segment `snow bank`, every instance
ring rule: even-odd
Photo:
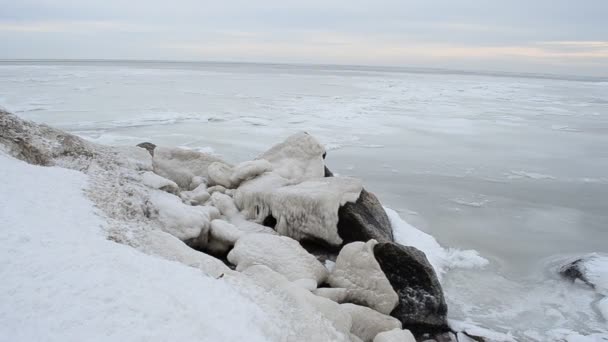
[[[265,325],[272,324],[265,312],[225,282],[207,276],[195,268],[143,254],[129,247],[106,240],[100,227],[105,223],[94,214],[93,204],[83,196],[83,188],[87,186],[86,177],[80,173],[64,169],[34,166],[0,155],[0,177],[3,181],[0,191],[0,293],[0,336],[7,341],[121,341],[169,341],[265,341],[269,339]]]
[[[487,266],[488,260],[480,256],[477,251],[471,250],[446,249],[441,246],[433,236],[421,231],[404,221],[397,212],[389,208],[384,207],[392,226],[395,241],[406,246],[412,246],[424,252],[427,258],[435,270],[440,280],[443,274],[452,268],[473,268]]]

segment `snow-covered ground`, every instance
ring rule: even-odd
[[[214,341],[268,341],[265,325],[273,325],[266,312],[221,279],[217,280],[194,268],[141,253],[130,247],[107,240],[102,231],[103,220],[95,213],[96,209],[83,192],[87,185],[87,177],[80,172],[54,167],[34,166],[0,154],[0,219],[0,333],[0,340],[7,341]]]
[[[396,238],[417,237],[416,242],[434,252],[428,258],[441,273],[450,309],[450,317],[459,321],[471,322],[527,340],[554,340],[568,336],[602,334],[608,327],[600,311],[605,305],[596,292],[579,284],[569,284],[548,271],[554,260],[592,252],[607,252],[608,227],[608,185],[606,156],[608,113],[608,83],[600,82],[471,75],[388,72],[299,67],[196,65],[66,63],[62,64],[0,65],[0,105],[26,118],[46,122],[101,143],[132,145],[143,141],[215,151],[230,161],[246,161],[297,130],[306,130],[320,138],[328,150],[327,164],[338,174],[362,178],[366,187],[377,194],[383,203],[430,236],[404,223]],[[163,264],[168,262],[142,255],[138,257]],[[123,250],[100,237],[99,242]],[[399,217],[389,211],[393,223]],[[211,284],[220,282],[202,277]]]

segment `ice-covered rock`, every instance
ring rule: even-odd
[[[323,157],[325,153],[325,148],[313,137],[307,133],[301,132],[288,137],[285,141],[274,146],[257,158],[266,160],[271,163],[275,172],[282,177],[299,182],[307,179],[324,177],[324,162]]]
[[[228,255],[228,261],[236,265],[239,272],[253,265],[264,265],[281,274],[291,281],[295,281],[305,279],[313,279],[317,285],[323,282],[327,279],[327,272],[326,268],[303,248],[302,248],[298,242],[288,237],[275,235],[252,233],[240,237],[232,250]]]
[[[365,342],[372,342],[378,333],[395,329],[401,329],[402,325],[400,321],[395,318],[378,312],[367,307],[354,304],[347,303],[340,306],[347,311],[351,315],[352,321],[352,325],[351,332]]]
[[[207,206],[190,206],[183,203],[179,197],[159,190],[154,190],[150,195],[148,203],[149,217],[158,219],[163,225],[163,230],[183,241],[187,241],[197,246],[204,246],[208,239],[207,235],[211,220],[219,218],[219,212],[215,207]]]
[[[428,261],[424,253],[414,247],[406,246],[391,242],[377,243],[373,248],[373,253],[383,273],[397,293],[399,298],[399,303],[390,314],[400,320],[405,328],[411,330],[414,334],[427,333],[441,333],[449,330],[447,323],[447,308],[442,289],[434,269]]]
[[[309,239],[314,240],[320,240],[330,245],[339,246],[342,242],[337,230],[339,208],[346,203],[356,201],[361,191],[361,183],[358,179],[343,177],[310,179],[301,183],[289,185],[290,181],[274,172],[272,172],[245,183],[237,189],[234,198],[238,207],[242,208],[247,218],[253,219],[257,222],[262,222],[271,215],[276,221],[275,229],[279,234],[289,236],[297,240]]]
[[[233,172],[233,168],[230,166],[222,162],[214,162],[209,165],[208,170],[208,174],[209,184],[213,186],[218,185],[228,189],[233,187],[231,180],[231,176]]]
[[[256,177],[264,173],[272,170],[272,165],[267,160],[261,159],[256,160],[243,162],[235,166],[231,175],[230,176],[230,182],[233,187],[238,187],[242,182]]]
[[[220,260],[201,252],[199,252],[187,246],[181,241],[169,233],[157,230],[150,230],[139,236],[140,242],[138,249],[148,254],[160,256],[165,259],[176,261],[189,266],[200,269],[205,273],[216,278],[228,273],[233,272]]]
[[[409,330],[393,329],[393,330],[382,332],[377,335],[373,340],[373,342],[416,342],[416,340],[412,334]]]
[[[154,156],[154,151],[156,147],[156,145],[152,143],[148,142],[143,142],[136,145],[136,146],[147,151],[150,155],[150,156]]]
[[[180,196],[184,202],[193,205],[203,205],[206,201],[210,199],[210,195],[207,191],[207,186],[203,183],[197,186],[194,190],[188,191],[181,191]]]
[[[205,249],[207,251],[214,254],[223,254],[228,252],[235,244],[237,240],[245,234],[245,233],[227,221],[216,219],[210,222],[209,240]]]
[[[251,221],[246,220],[244,216],[239,211],[235,204],[234,199],[225,194],[218,192],[214,192],[211,197],[211,200],[213,204],[227,220],[237,227],[237,228],[245,233],[259,233],[276,234],[276,231],[271,228],[267,227]]]
[[[196,187],[193,181],[194,177],[203,177],[208,178],[208,169],[210,165],[215,162],[224,162],[220,159],[213,155],[186,149],[161,147],[159,146],[154,149],[153,164],[155,173],[173,181],[183,190],[191,190]]]
[[[283,341],[300,341],[304,339],[312,341],[350,341],[349,337],[352,324],[351,316],[342,309],[340,305],[327,299],[316,296],[309,291],[290,281],[282,275],[263,265],[254,265],[241,272],[257,283],[268,291],[270,295],[277,296],[286,304],[282,307],[290,307],[290,311],[284,314],[291,317],[290,326],[291,333],[283,336]],[[305,331],[307,335],[303,335],[299,330]],[[277,317],[278,320],[284,317]]]
[[[355,242],[345,245],[340,252],[336,261],[335,269],[330,274],[328,278],[328,282],[332,287],[348,289],[349,291],[343,293],[354,303],[367,306],[383,314],[390,314],[393,309],[398,305],[399,298],[380,266],[374,255],[374,247],[377,243],[374,239],[367,242]],[[337,292],[332,295],[338,295]]]
[[[142,183],[147,186],[174,194],[178,193],[179,189],[176,183],[170,180],[160,176],[151,171],[146,171],[141,174],[142,178]]]
[[[561,267],[560,272],[561,275],[572,280],[580,280],[594,288],[599,293],[608,296],[608,254],[595,253],[592,253],[579,257]]]

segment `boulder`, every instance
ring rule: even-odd
[[[252,233],[244,235],[237,240],[235,245],[228,255],[228,260],[237,266],[236,270],[240,271],[254,265],[264,265],[284,276],[290,281],[296,281],[306,279],[310,279],[314,280],[315,285],[325,281],[328,273],[325,267],[303,248],[302,248],[298,242],[288,237],[268,234]]]
[[[416,342],[416,340],[412,334],[409,330],[393,329],[393,330],[382,332],[377,335],[373,340],[373,342]]]
[[[447,306],[440,283],[434,270],[423,252],[413,247],[405,246],[391,242],[377,243],[374,247],[374,255],[384,274],[399,297],[398,305],[394,308],[390,314],[398,319],[403,323],[403,327],[409,329],[416,335],[427,333],[440,333],[449,331],[447,323]]]
[[[358,304],[367,306],[381,313],[386,314],[391,313],[398,303],[399,298],[393,287],[385,275],[374,255],[374,246],[378,243],[374,240],[371,240],[366,243],[362,242],[354,242],[344,246],[337,257],[334,270],[329,274],[328,283],[335,288],[342,288],[346,290],[336,290],[331,293],[327,293],[329,298],[334,298],[338,301],[348,301]]]
[[[153,158],[154,155],[154,151],[156,147],[156,145],[152,143],[148,142],[145,142],[135,145],[148,151]]]
[[[339,221],[338,222],[338,233],[345,243],[356,241],[366,241],[373,239],[379,242],[394,242],[392,228],[388,217],[377,197],[363,188],[356,202],[348,202],[341,207],[338,212]]]
[[[372,342],[379,333],[395,329],[401,329],[402,324],[399,320],[391,316],[385,315],[366,307],[354,304],[347,303],[340,306],[351,315],[352,321],[351,333],[357,336],[364,342]]]
[[[363,188],[356,202],[349,202],[340,207],[338,214],[339,219],[338,224],[338,233],[343,240],[345,244],[355,241],[366,241],[373,239],[379,242],[392,242],[394,241],[391,223],[382,205],[376,196]],[[325,177],[333,177],[333,173],[325,165]]]

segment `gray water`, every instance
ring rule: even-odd
[[[607,324],[592,305],[597,296],[589,289],[561,281],[552,268],[563,257],[591,252],[608,252],[608,80],[538,75],[462,73],[432,70],[321,66],[206,63],[36,61],[24,62],[0,62],[0,105],[22,117],[53,125],[100,143],[132,145],[143,141],[212,151],[233,162],[250,159],[292,133],[304,130],[314,135],[328,147],[327,164],[336,173],[359,177],[386,205],[400,212],[405,220],[434,236],[443,246],[476,250],[491,262],[485,269],[453,269],[444,280],[452,318],[470,320],[524,339],[550,340],[554,329],[571,329],[583,334],[606,331]]]

